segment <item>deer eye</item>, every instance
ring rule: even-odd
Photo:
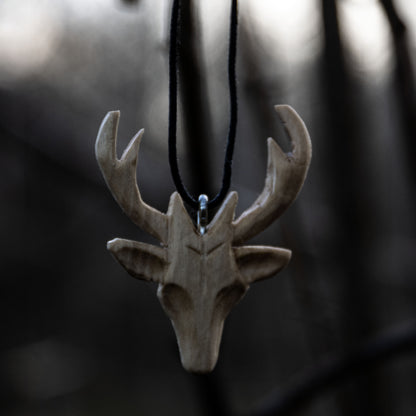
[[[222,316],[227,316],[230,311],[235,304],[243,297],[247,289],[247,287],[240,283],[235,283],[225,287],[219,291],[216,297],[216,308],[222,312]]]
[[[171,314],[176,315],[193,309],[193,305],[192,300],[188,293],[185,289],[178,285],[173,283],[165,284],[161,289],[158,290],[158,296],[162,304]]]

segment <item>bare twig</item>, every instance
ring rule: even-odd
[[[285,393],[278,391],[267,397],[257,409],[250,414],[258,416],[287,415],[311,402],[316,396],[350,378],[366,371],[370,368],[383,363],[388,359],[415,350],[416,346],[416,320],[399,328],[395,328],[385,334],[342,356],[329,356],[316,366],[297,375]]]
[[[345,53],[339,21],[339,1],[322,0],[322,11],[325,45],[323,59],[322,76],[323,97],[328,115],[325,120],[326,128],[326,141],[321,150],[328,178],[330,203],[339,225],[342,230],[343,238],[336,240],[327,254],[338,263],[342,265],[346,278],[339,281],[342,288],[342,294],[338,300],[346,312],[346,318],[339,321],[339,326],[341,341],[346,349],[353,348],[375,330],[377,310],[372,297],[368,296],[372,271],[369,267],[368,260],[364,255],[371,243],[369,236],[375,224],[371,220],[375,202],[369,197],[367,190],[369,186],[367,161],[362,151],[363,132],[360,120],[360,104],[355,98],[360,91],[360,86],[353,80]],[[378,398],[386,389],[385,380],[370,372],[363,379],[359,379],[345,394],[341,408],[348,406],[347,414],[355,414],[360,411],[366,414],[388,415],[388,410],[379,404]]]

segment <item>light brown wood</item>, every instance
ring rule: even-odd
[[[137,157],[141,139],[144,133],[143,129],[138,132],[129,143],[120,160],[116,156],[116,145],[117,133],[120,115],[120,111],[112,111],[107,114],[102,123],[99,130],[95,148],[97,160],[105,180],[114,197],[120,206],[133,222],[138,226],[162,242],[166,241],[168,233],[166,215],[151,207],[143,202],[137,185],[136,173],[137,163]]]
[[[132,276],[143,280],[154,281],[159,284],[157,294],[162,306],[172,322],[178,342],[182,364],[188,371],[202,373],[211,372],[217,362],[224,321],[228,314],[244,295],[253,282],[273,276],[290,262],[291,250],[264,246],[240,246],[243,242],[261,232],[287,208],[296,197],[304,181],[311,157],[311,144],[306,128],[297,113],[288,106],[277,106],[276,110],[284,123],[293,144],[291,153],[285,154],[271,138],[268,142],[269,160],[264,190],[254,204],[235,221],[234,216],[238,197],[236,192],[230,192],[204,234],[200,234],[188,214],[179,193],[172,194],[167,213],[163,214],[145,204],[141,199],[136,180],[137,155],[142,133],[135,136],[119,161],[116,157],[115,150],[119,112],[112,112],[107,115],[102,124],[98,135],[96,147],[97,159],[107,183],[115,198],[123,209],[138,226],[158,238],[163,243],[161,247],[118,238],[108,242],[108,248],[114,256]]]
[[[275,109],[292,143],[292,151],[285,154],[273,139],[268,138],[268,162],[266,179],[264,189],[252,206],[241,214],[239,218],[234,222],[235,232],[235,243],[240,244],[256,235],[262,231],[285,211],[296,198],[304,182],[310,162],[312,153],[311,141],[305,124],[293,108],[287,105],[277,105]]]

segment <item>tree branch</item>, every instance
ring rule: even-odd
[[[288,415],[311,402],[317,396],[352,377],[364,372],[375,366],[383,363],[388,359],[416,349],[416,320],[399,328],[395,328],[387,333],[340,357],[336,356],[329,357],[321,361],[321,363],[311,369],[307,370],[296,376],[290,387],[283,394],[278,391],[267,397],[257,409],[250,414],[254,416]]]

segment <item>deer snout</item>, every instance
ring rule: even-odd
[[[175,331],[182,363],[186,370],[195,373],[207,373],[212,371],[217,363],[224,322],[231,308],[239,301],[246,291],[245,287],[239,284],[235,284],[225,287],[213,296],[208,295],[196,297],[191,295],[186,289],[175,284],[160,285],[158,291],[158,297],[164,309],[171,321]]]
[[[199,374],[203,374],[211,372],[214,368],[218,359],[222,328],[221,326],[221,333],[217,334],[208,333],[201,336],[199,340],[194,338],[192,335],[184,334],[178,335],[178,332],[176,332],[182,365],[187,371]]]
[[[218,324],[213,302],[208,302],[206,297],[201,305],[201,299],[194,299],[186,289],[170,282],[169,284],[159,285],[157,294],[163,308],[171,320],[176,336],[182,363],[186,370],[195,373],[206,373],[212,371],[216,364],[218,357],[224,319]],[[195,308],[196,303],[199,307]]]

